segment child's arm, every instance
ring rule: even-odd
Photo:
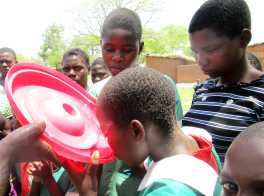
[[[31,187],[30,196],[36,195],[40,195],[36,192],[39,191],[40,183],[41,181],[46,188],[51,196],[60,196],[64,195],[52,175],[52,172],[51,163],[47,161],[43,161],[43,162],[32,162],[28,170],[28,173],[33,176],[33,182]]]
[[[75,186],[80,195],[81,196],[97,196],[98,194],[98,184],[100,174],[99,173],[100,168],[101,170],[101,165],[88,165],[85,167],[82,165],[80,166],[80,163],[77,163],[73,161],[68,160],[64,162],[63,166],[67,171],[70,177],[72,182]],[[75,168],[79,165],[79,170]],[[80,170],[81,166],[83,169]]]

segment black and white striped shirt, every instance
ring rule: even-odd
[[[250,125],[264,120],[264,74],[259,79],[247,84],[244,83],[230,87],[217,86],[217,79],[210,79],[199,85],[196,88],[191,108],[186,114],[183,119],[183,126],[192,126],[206,129],[212,136],[214,145],[223,163],[226,151],[233,140],[238,134]]]

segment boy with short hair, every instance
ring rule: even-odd
[[[263,195],[264,191],[264,177],[263,179],[264,171],[264,167],[263,163],[264,159],[264,151],[263,147],[264,143],[264,123],[260,122],[253,125],[249,127],[235,139],[229,148],[227,152],[224,165],[223,170],[221,174],[221,183],[223,187],[223,195],[227,196],[254,195]]]
[[[6,75],[10,68],[16,64],[17,62],[16,54],[13,49],[6,47],[2,47],[4,48],[0,48],[0,100],[1,98],[0,107],[0,113],[7,119],[8,119],[12,118],[13,114],[12,113],[11,108],[5,94],[4,89],[4,82]]]
[[[78,48],[73,48],[64,53],[63,58],[62,56],[61,69],[62,73],[64,74],[76,82],[85,89],[89,90],[88,89],[87,82],[88,78],[88,75],[90,71],[89,57],[88,56],[82,49]]]
[[[103,80],[103,79],[107,78],[112,75],[111,74],[106,65],[102,57],[99,57],[94,60],[94,61],[91,65],[91,79],[93,83],[96,83]]]
[[[264,120],[264,74],[248,64],[246,53],[246,49],[251,37],[251,21],[249,8],[244,0],[208,0],[201,6],[192,18],[189,28],[189,32],[191,47],[195,54],[198,62],[204,73],[209,75],[210,79],[197,86],[195,92],[193,99],[192,106],[183,119],[183,126],[192,126],[205,129],[210,132],[213,138],[213,143],[223,163],[225,152],[233,140],[238,134],[246,129],[251,124]]]
[[[136,67],[137,68],[128,68],[114,77],[106,84],[97,100],[98,110],[99,108],[98,117],[105,135],[108,137],[108,141],[117,157],[125,162],[131,168],[138,167],[141,163],[145,161],[146,175],[143,170],[141,174],[144,177],[139,186],[138,189],[140,195],[197,195],[201,194],[208,195],[213,195],[215,190],[215,186],[219,169],[215,158],[212,151],[212,145],[204,136],[187,135],[176,125],[175,110],[175,92],[172,84],[160,73],[152,69]]]

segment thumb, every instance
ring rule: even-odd
[[[33,123],[29,125],[28,125],[24,128],[26,129],[25,132],[30,135],[30,136],[32,139],[36,139],[39,138],[44,131],[46,127],[45,122],[36,122],[34,123]]]

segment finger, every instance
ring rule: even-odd
[[[45,122],[35,122],[37,123],[33,123],[27,126],[25,132],[26,132],[33,137],[31,138],[34,139],[39,138],[42,133],[44,132],[45,128],[46,127]]]
[[[28,175],[33,175],[32,171],[27,171]]]
[[[43,169],[43,163],[41,161],[37,166],[37,170],[40,171]]]
[[[42,162],[44,163],[43,164],[46,166],[51,167],[51,161],[46,160]]]
[[[34,161],[36,162],[32,162],[32,168],[37,168],[38,166],[38,161]]]
[[[31,173],[32,172],[32,168],[27,168],[27,173]]]
[[[45,141],[41,141],[40,144],[42,148],[44,153],[43,158],[43,160],[48,160],[53,162],[58,165],[60,165],[60,162],[57,156],[53,150],[51,145],[50,145],[46,142]]]

